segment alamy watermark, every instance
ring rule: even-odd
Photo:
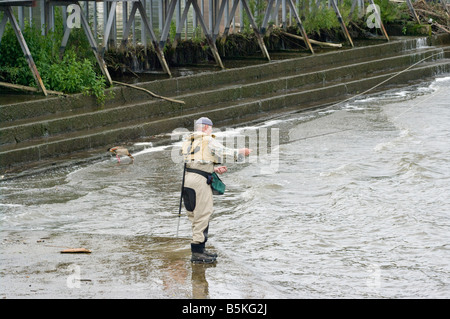
[[[366,280],[366,286],[375,292],[379,292],[381,285],[381,270],[379,265],[375,264],[369,264],[367,272],[368,272],[368,276]]]
[[[379,5],[375,4],[371,4],[367,7],[366,11],[366,15],[369,15],[366,20],[366,22],[367,26],[371,29],[375,27],[376,28],[381,28],[381,13]]]
[[[66,23],[67,27],[71,29],[74,28],[80,28],[81,26],[81,9],[79,5],[75,4],[71,4],[67,6],[67,11],[65,12],[69,13],[68,18],[67,16]]]
[[[276,173],[279,169],[279,146],[280,140],[278,128],[268,128],[262,127],[260,128],[252,128],[239,131],[232,129],[226,129],[223,131],[215,129],[213,133],[216,137],[216,140],[221,143],[226,147],[232,149],[237,149],[248,148],[252,150],[247,158],[242,158],[240,162],[260,164],[261,173]],[[171,139],[174,141],[183,141],[191,132],[185,128],[178,128],[172,131]],[[184,161],[181,155],[181,145],[175,144],[172,149],[171,156],[173,163],[180,163]],[[224,164],[234,162],[234,158],[223,157],[222,162]]]
[[[78,265],[73,264],[68,267],[68,270],[72,273],[67,277],[66,282],[66,284],[68,288],[80,288],[81,286],[81,267]]]

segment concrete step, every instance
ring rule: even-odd
[[[181,127],[190,128],[194,120],[200,116],[206,115],[216,119],[240,119],[266,113],[283,108],[305,109],[319,106],[334,100],[342,100],[375,86],[392,77],[387,85],[405,84],[414,79],[421,79],[433,76],[437,74],[450,72],[450,60],[442,58],[442,60],[415,67],[400,73],[398,71],[335,82],[315,88],[291,90],[282,94],[256,96],[236,100],[232,103],[224,102],[218,104],[194,108],[180,114],[154,120],[149,119],[145,121],[137,120],[133,122],[120,123],[92,129],[49,137],[17,144],[3,145],[0,149],[0,165],[2,169],[26,162],[34,161],[93,148],[106,148],[117,143],[135,140],[144,137],[149,137]],[[223,105],[228,103],[228,107]]]
[[[348,49],[303,57],[281,60],[263,64],[212,72],[208,72],[187,76],[143,83],[137,85],[163,96],[172,97],[195,91],[202,91],[212,88],[219,88],[224,86],[255,82],[276,77],[318,71],[330,66],[334,67],[367,61],[375,58],[395,56],[416,49],[419,42],[416,38],[387,42],[369,46]],[[98,106],[94,97],[77,94],[66,97],[50,97],[43,99],[16,104],[0,105],[0,118],[2,122],[2,126],[11,125],[18,120],[37,119],[45,120],[46,117],[54,115],[65,115],[72,112],[88,112],[102,110],[119,106],[149,101],[149,97],[147,93],[124,87],[117,86],[107,91],[115,96],[102,106]]]
[[[373,60],[366,60],[362,62],[331,67],[317,71],[278,77],[274,77],[263,80],[225,86],[208,90],[198,91],[176,96],[177,99],[185,101],[185,105],[156,100],[107,108],[93,111],[78,110],[73,112],[58,113],[31,119],[25,119],[7,123],[0,130],[0,145],[11,144],[19,144],[29,140],[45,138],[56,135],[79,131],[89,130],[113,124],[139,120],[146,121],[189,112],[196,108],[212,105],[223,102],[229,102],[249,98],[255,98],[266,95],[283,94],[295,90],[326,86],[338,81],[361,78],[388,71],[401,70],[424,58],[441,53],[441,49],[431,48],[429,49],[415,50],[408,54]]]

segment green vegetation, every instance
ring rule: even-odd
[[[56,15],[55,31],[50,31],[46,36],[42,35],[40,29],[27,23],[22,31],[24,37],[41,76],[46,89],[68,93],[82,93],[88,95],[95,95],[99,104],[103,104],[106,97],[104,92],[106,81],[97,66],[95,58],[85,37],[82,29],[73,29],[66,49],[62,58],[60,58],[59,48],[63,34],[63,25],[61,15]],[[0,81],[23,85],[37,87],[34,79],[11,25],[7,23],[0,47]]]
[[[327,7],[323,7],[319,8],[314,5],[305,17],[303,23],[305,30],[308,34],[316,32],[318,33],[322,30],[328,30],[339,29],[340,27],[336,14],[332,8]]]

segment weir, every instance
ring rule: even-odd
[[[219,127],[272,117],[275,112],[298,111],[337,103],[375,87],[379,90],[398,85],[407,85],[412,81],[450,72],[449,47],[450,42],[449,35],[427,39],[427,47],[422,39],[407,38],[369,46],[277,61],[239,68],[208,72],[137,84],[141,88],[185,102],[181,104],[153,98],[144,92],[127,87],[114,87],[107,90],[115,94],[103,107],[99,107],[94,98],[79,94],[63,97],[48,97],[43,99],[0,106],[0,165],[2,175],[23,170],[26,163],[52,166],[71,159],[81,162],[106,157],[106,149],[115,145],[133,142],[161,142],[160,136],[178,128],[191,128],[195,118],[206,116],[212,118]]]

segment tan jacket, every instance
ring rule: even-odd
[[[224,156],[232,156],[236,162],[238,155],[238,150],[228,148],[223,145],[216,140],[214,135],[209,135],[203,132],[194,132],[188,136],[186,140],[182,146],[182,154],[184,157],[185,162],[193,162],[210,163],[217,164],[222,163]]]

